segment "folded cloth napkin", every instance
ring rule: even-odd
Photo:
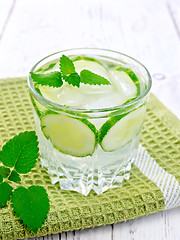
[[[84,196],[76,192],[70,191],[64,191],[60,189],[59,184],[52,184],[49,175],[45,169],[41,168],[39,160],[31,173],[24,175],[22,179],[24,186],[28,187],[33,184],[40,185],[45,188],[50,198],[50,210],[47,218],[41,229],[35,234],[26,228],[14,214],[10,203],[5,207],[0,209],[0,239],[20,239],[60,232],[87,228],[129,220],[160,211],[180,205],[180,122],[163,104],[159,102],[155,96],[151,95],[149,102],[140,146],[134,163],[131,172],[130,179],[124,181],[122,187],[110,189],[102,194],[97,196],[92,190],[88,196]],[[34,125],[31,102],[28,93],[28,89],[25,78],[0,79],[0,148],[11,138],[22,131],[34,129]]]

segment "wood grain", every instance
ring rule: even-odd
[[[3,35],[11,15],[14,7],[14,1],[12,0],[0,0],[0,42]]]
[[[158,98],[176,114],[180,119],[180,108],[179,108],[180,96],[180,0],[152,0],[148,1],[142,0],[128,0],[124,1],[110,0],[88,0],[84,1],[80,0],[12,0],[0,0],[0,77],[26,76],[33,64],[43,57],[53,52],[64,49],[78,47],[95,47],[106,48],[126,53],[144,63],[151,73],[153,80],[153,86],[152,90]],[[180,235],[179,228],[180,208],[176,208],[153,215],[122,223],[78,231],[70,232],[37,238],[40,240],[90,240],[94,239],[113,240],[180,240]]]

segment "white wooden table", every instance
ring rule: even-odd
[[[149,70],[153,79],[153,86],[152,90],[158,98],[180,118],[180,109],[179,105],[180,101],[180,0],[112,0],[110,1],[102,0],[6,0],[0,0],[0,78],[6,77],[25,76],[36,61],[49,54],[60,50],[77,47],[95,47],[106,48],[122,52],[134,57],[143,63]],[[179,222],[180,216],[180,208],[178,208],[123,223],[79,231],[71,232],[49,236],[39,238],[39,239],[64,240],[97,240],[101,239],[106,240],[180,240]]]

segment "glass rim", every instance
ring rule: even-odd
[[[152,84],[152,79],[150,74],[146,67],[140,62],[134,58],[129,56],[126,54],[116,51],[107,49],[99,48],[70,48],[72,49],[67,49],[59,51],[52,53],[41,59],[31,68],[29,73],[27,79],[28,86],[31,92],[38,101],[39,99],[41,103],[43,102],[47,106],[57,111],[71,111],[74,113],[102,113],[106,112],[119,110],[122,109],[122,110],[128,108],[137,104],[144,98],[147,96],[150,91]],[[30,72],[33,72],[36,67],[44,60],[54,55],[64,53],[70,51],[74,51],[77,50],[96,50],[105,51],[110,53],[110,52],[121,55],[127,58],[132,60],[142,67],[146,71],[148,78],[148,82],[147,87],[143,93],[133,100],[129,102],[125,103],[121,105],[117,105],[112,107],[99,108],[91,109],[93,108],[89,109],[75,107],[62,105],[51,101],[47,99],[40,94],[36,91],[33,85],[33,81],[31,77]]]

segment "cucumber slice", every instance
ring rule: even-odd
[[[95,150],[97,142],[97,131],[94,125],[86,119],[80,119],[74,118],[61,114],[55,114],[50,113],[45,115],[41,117],[41,128],[46,138],[50,140],[55,148],[64,153],[73,156],[79,157],[83,157],[88,156],[93,154]]]
[[[36,112],[39,117],[44,113],[42,112],[46,112],[47,110],[47,108],[45,107],[35,99],[31,93],[30,92],[30,96],[32,104],[33,105]],[[38,85],[35,85],[35,89],[40,95],[41,93],[38,87],[36,86]]]
[[[121,87],[127,98],[129,99],[138,97],[140,94],[140,84],[139,80],[136,75],[131,69],[120,67],[119,67],[115,69],[111,69],[109,72],[112,79],[113,78]]]
[[[59,68],[59,63],[58,59],[56,59],[50,62],[45,64],[38,69],[36,70],[36,74],[38,72],[45,73],[46,71],[46,73],[56,69],[58,70]]]
[[[81,55],[83,56],[78,56],[74,58],[70,59],[73,61],[74,64],[75,61],[84,60],[96,62],[100,64],[101,64],[97,59],[90,57],[85,56]]]
[[[37,107],[37,102],[30,93],[30,98],[33,106],[36,112],[39,117],[41,116],[41,110],[40,112],[38,105]]]
[[[100,129],[99,132],[99,142],[103,150],[109,152],[117,150],[123,147],[135,137],[139,131],[142,125],[144,118],[146,108],[143,106],[129,113],[113,117],[106,121]]]
[[[135,98],[136,97],[138,97],[139,96],[141,91],[139,90],[141,90],[140,87],[140,83],[139,79],[136,75],[132,70],[127,68],[119,67],[117,70],[125,72],[131,79],[134,83],[136,85],[137,91]]]

